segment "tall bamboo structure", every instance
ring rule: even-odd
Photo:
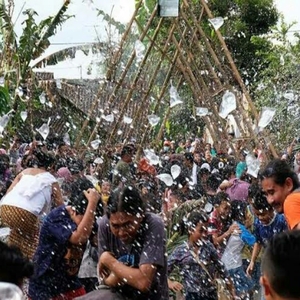
[[[143,0],[137,3],[136,9],[116,50],[108,64],[109,68],[106,75],[106,82],[111,82],[112,88],[108,95],[107,89],[101,86],[89,113],[88,118],[78,136],[75,146],[79,146],[82,134],[88,123],[89,119],[97,117],[97,121],[89,136],[85,146],[89,147],[91,142],[99,132],[101,126],[104,121],[101,117],[104,108],[99,103],[98,99],[107,97],[105,109],[107,113],[114,114],[115,120],[112,124],[107,124],[106,129],[108,133],[104,144],[113,144],[117,142],[127,141],[134,137],[142,148],[154,140],[158,143],[164,138],[165,125],[173,109],[169,105],[170,96],[168,92],[172,81],[179,94],[184,90],[183,101],[187,101],[184,97],[187,93],[191,96],[193,105],[208,108],[211,114],[202,118],[215,142],[220,142],[226,134],[226,121],[219,116],[219,108],[223,95],[227,90],[232,92],[236,95],[237,108],[232,114],[243,139],[247,141],[253,140],[258,144],[258,140],[252,126],[257,125],[259,114],[234,62],[232,56],[220,31],[215,29],[217,39],[212,42],[206,34],[210,19],[214,18],[208,3],[204,0],[196,2],[182,0],[179,16],[172,18],[160,18],[157,14],[157,5],[149,14],[145,24],[140,23],[139,14],[143,8]],[[144,56],[141,61],[137,63],[136,54],[131,37],[136,36],[137,28],[139,33],[136,39],[140,40],[145,46]],[[153,136],[154,128],[148,123],[147,116],[153,114],[160,116],[160,124],[156,126],[157,135]],[[278,156],[274,148],[270,142],[268,147],[274,157]],[[124,116],[129,116],[132,120],[131,124],[124,122]],[[248,112],[242,104],[243,96],[248,104]],[[123,49],[131,49],[129,54]]]

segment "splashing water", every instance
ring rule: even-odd
[[[203,107],[196,107],[196,115],[201,117],[203,116],[207,116],[209,113],[208,109]]]
[[[175,106],[183,103],[183,102],[180,97],[178,93],[176,88],[172,85],[171,84],[170,91],[170,108],[176,107]]]
[[[27,111],[22,111],[20,114],[20,116],[23,122],[25,122],[27,118],[28,114]]]
[[[98,139],[91,141],[91,147],[96,150],[97,149],[99,148],[101,141]]]
[[[160,119],[160,117],[156,115],[152,114],[154,115],[148,115],[148,120],[151,126],[155,126],[159,123]]]
[[[219,113],[220,116],[225,119],[228,115],[231,112],[236,109],[236,99],[235,95],[231,92],[230,91],[226,91],[222,98],[222,102],[220,106]]]
[[[270,123],[273,119],[275,115],[276,110],[275,108],[267,107],[263,107],[261,111],[261,115],[258,123],[258,127],[263,128],[264,128],[270,124]]]
[[[210,24],[211,23],[215,30],[218,30],[224,23],[224,19],[221,17],[217,17],[215,18],[209,19]]]

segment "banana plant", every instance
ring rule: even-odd
[[[15,93],[15,90],[21,87],[26,87],[29,81],[33,78],[32,69],[35,66],[30,66],[30,62],[34,59],[40,57],[50,44],[49,38],[56,34],[58,27],[65,23],[71,16],[66,14],[66,12],[70,3],[70,0],[65,0],[58,12],[53,16],[47,18],[36,24],[35,18],[37,14],[34,10],[30,9],[25,10],[23,13],[26,17],[22,24],[24,27],[23,32],[18,40],[17,37],[12,19],[11,13],[6,6],[4,0],[0,4],[0,18],[1,32],[3,43],[3,47],[1,55],[0,68],[0,77],[4,77],[4,86],[9,88],[10,91],[13,95],[10,105],[15,111],[18,109],[19,100],[24,100],[21,98],[27,94],[25,93]]]

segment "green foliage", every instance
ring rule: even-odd
[[[47,18],[38,23],[35,20],[37,13],[31,9],[25,10],[23,13],[26,17],[23,23],[23,31],[18,41],[14,29],[14,24],[11,16],[3,1],[0,3],[0,20],[1,30],[0,34],[3,42],[2,49],[0,56],[0,76],[4,76],[5,86],[10,88],[6,91],[13,96],[8,98],[6,94],[1,93],[1,102],[4,106],[0,108],[8,111],[8,107],[13,108],[16,112],[12,122],[15,126],[19,122],[17,110],[20,108],[23,109],[28,105],[23,103],[29,99],[25,99],[28,90],[30,85],[30,92],[32,103],[28,104],[31,108],[36,107],[35,94],[38,90],[34,84],[35,80],[29,63],[34,59],[38,58],[50,45],[49,38],[55,34],[58,27],[68,20],[71,16],[65,15],[70,1],[65,0],[57,14]],[[14,91],[21,86],[24,90],[24,99],[17,95]]]
[[[259,55],[263,58],[267,66],[261,73],[260,80],[256,82],[254,91],[255,103],[259,109],[264,106],[276,108],[276,116],[268,127],[273,137],[273,140],[278,149],[282,150],[296,137],[300,136],[299,120],[300,116],[300,107],[299,103],[300,95],[300,51],[299,53],[300,41],[296,34],[294,43],[291,43],[287,37],[288,31],[292,28],[293,24],[287,24],[282,20],[280,26],[274,29],[274,33],[268,37],[268,41],[273,43],[270,51],[265,51],[262,49]],[[256,43],[261,41],[253,41]]]
[[[226,43],[233,57],[235,62],[245,81],[253,82],[253,76],[260,77],[260,72],[266,67],[266,63],[259,54],[262,46],[265,52],[270,51],[272,45],[270,42],[266,42],[266,37],[261,35],[270,33],[273,26],[275,26],[279,18],[279,14],[276,8],[273,0],[213,0],[209,4],[214,16],[219,16],[225,19],[224,25],[222,26],[220,30],[224,37],[226,37]],[[265,41],[258,44],[252,42],[257,38]]]
[[[10,97],[8,89],[4,87],[0,86],[0,114],[2,115],[7,112],[9,111],[9,107]]]

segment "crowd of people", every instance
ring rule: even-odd
[[[297,284],[297,272],[300,261],[297,252],[300,246],[300,235],[297,231],[300,223],[300,186],[298,174],[300,164],[299,155],[290,146],[281,158],[268,161],[259,148],[254,151],[241,147],[233,152],[216,150],[212,145],[197,138],[178,142],[165,140],[160,151],[140,150],[134,142],[118,145],[112,149],[94,150],[84,154],[78,152],[62,139],[41,142],[36,140],[23,144],[20,138],[16,138],[10,147],[0,149],[0,237],[0,281],[17,286],[27,298],[32,300],[105,299],[161,300],[168,299],[204,300],[217,299],[300,299],[300,288]],[[246,158],[249,153],[261,161],[261,167],[257,176],[249,175]]]

